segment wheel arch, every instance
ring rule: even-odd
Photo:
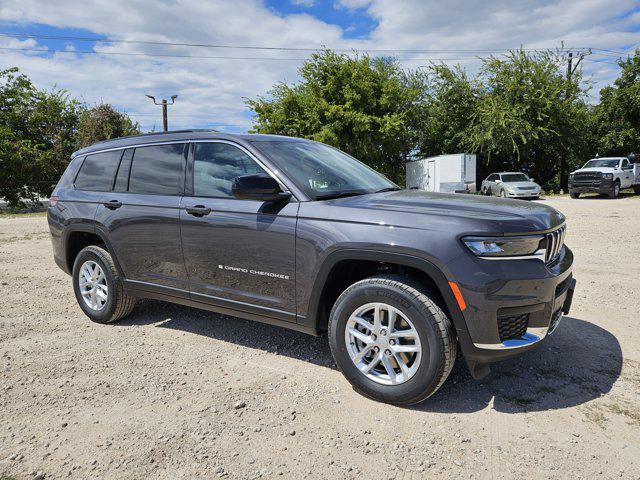
[[[373,250],[364,250],[344,249],[332,253],[323,262],[316,276],[310,297],[305,322],[318,331],[325,331],[329,314],[333,304],[341,292],[350,284],[372,274],[393,271],[398,271],[413,277],[417,275],[419,280],[438,295],[443,307],[451,319],[457,331],[461,330],[466,332],[466,325],[460,308],[449,285],[447,278],[438,266],[426,259],[410,255]],[[365,265],[378,266],[378,270],[362,271],[354,276],[344,275],[345,271],[351,264],[360,267]]]
[[[64,243],[65,247],[65,265],[68,273],[72,272],[75,259],[80,251],[84,248],[91,245],[104,245],[107,250],[113,259],[115,265],[119,275],[124,277],[122,269],[118,261],[117,257],[105,231],[98,225],[77,225],[68,229],[65,233]]]

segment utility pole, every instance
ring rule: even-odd
[[[154,96],[150,95],[145,95],[153,101],[155,105],[162,105],[163,127],[163,131],[166,132],[168,131],[168,105],[173,105],[178,95],[173,95],[170,97],[171,103],[168,103],[167,99],[162,99],[161,102],[157,102]]]
[[[566,86],[565,95],[567,100],[569,100],[572,77],[573,74],[585,56],[591,54],[590,48],[589,51],[577,53],[577,62],[573,65],[574,56],[573,51],[568,51],[566,75]],[[568,172],[567,155],[562,155],[560,169],[560,188],[564,190],[568,190]]]

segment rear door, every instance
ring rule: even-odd
[[[190,195],[184,197],[180,213],[184,258],[190,280],[191,296],[194,300],[269,316],[295,322],[295,233],[298,204],[295,200],[281,205],[259,201],[236,199],[231,190],[232,180],[237,176],[268,172],[251,153],[235,143],[224,141],[195,142],[192,147],[187,184],[191,190]]]
[[[113,190],[104,195],[96,213],[96,220],[105,230],[130,287],[188,298],[188,280],[182,256],[179,217],[179,209],[184,187],[187,144],[183,142],[144,146],[127,149],[123,152]]]

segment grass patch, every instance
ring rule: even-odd
[[[46,216],[47,211],[37,212],[12,212],[2,211],[0,214],[0,219],[7,218],[30,217],[42,217]],[[1,480],[5,479],[0,479]]]
[[[601,428],[604,429],[607,420],[605,415],[601,410],[601,408],[596,405],[591,404],[584,407],[583,409],[583,413],[587,420],[595,424]]]

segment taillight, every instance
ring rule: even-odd
[[[49,199],[49,205],[53,207],[57,205],[59,203],[59,199],[60,200],[58,196],[51,196]]]

